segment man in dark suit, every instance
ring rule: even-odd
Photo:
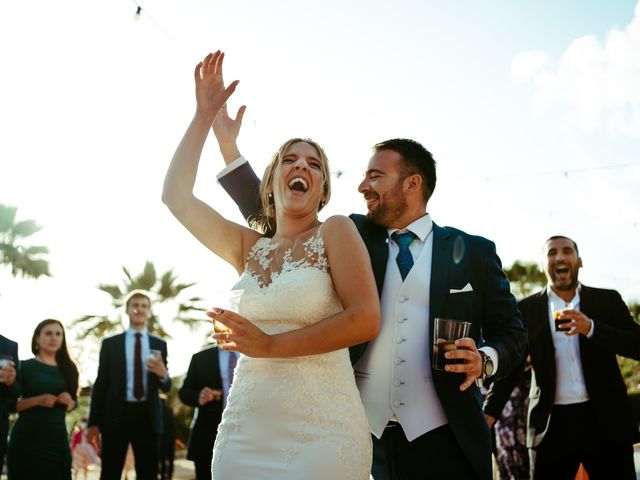
[[[232,372],[238,352],[226,351],[213,347],[209,347],[193,355],[183,384],[179,391],[179,397],[183,403],[196,408],[191,425],[188,443],[187,458],[195,463],[196,480],[210,480],[212,455],[218,426],[221,420],[223,409],[232,379]]]
[[[373,476],[377,480],[426,478],[491,479],[491,443],[489,431],[481,410],[482,398],[474,380],[494,374],[502,377],[522,361],[527,336],[492,241],[454,229],[436,225],[425,210],[436,183],[435,160],[419,142],[405,139],[394,139],[376,145],[364,179],[359,188],[367,203],[368,215],[351,215],[369,251],[381,301],[382,327],[378,339],[351,350],[358,385],[373,434],[374,450]],[[259,209],[256,196],[257,177],[239,154],[232,133],[238,134],[240,115],[236,121],[219,115],[214,126],[227,167],[219,181],[237,202],[246,218],[255,217]],[[446,365],[447,372],[432,369],[433,323],[438,316],[471,322],[469,336],[456,342],[459,348],[446,355],[464,362]],[[396,235],[409,233],[409,245],[403,244]],[[400,264],[405,265],[409,249],[412,268],[407,272]]]
[[[520,301],[519,306],[529,333],[529,346],[532,368],[527,436],[527,445],[530,449],[533,479],[574,479],[581,462],[592,479],[635,479],[633,444],[640,441],[638,427],[633,417],[625,386],[616,359],[616,354],[640,360],[640,325],[634,322],[626,305],[616,291],[588,287],[579,283],[578,273],[582,263],[576,243],[565,236],[555,236],[545,241],[542,265],[548,281],[547,288]],[[499,415],[521,371],[517,369],[510,375],[497,381],[491,386],[484,407],[488,422],[492,424]]]
[[[18,349],[18,344],[0,334],[0,354],[3,358],[4,362],[3,368],[0,368],[0,472],[2,472],[7,446],[8,424],[8,417],[10,412],[15,411],[16,402],[20,392],[20,386],[16,381],[17,369],[19,368]]]
[[[128,447],[131,443],[135,459],[136,477],[141,480],[156,480],[157,476],[160,440],[163,429],[162,407],[158,390],[166,392],[171,388],[171,381],[166,367],[167,345],[165,341],[147,332],[146,325],[151,315],[151,300],[147,291],[135,290],[128,294],[125,304],[126,312],[130,320],[130,327],[126,332],[103,339],[97,377],[92,389],[88,434],[89,441],[101,447],[102,467],[101,480],[120,480]]]

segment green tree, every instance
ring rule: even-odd
[[[51,276],[48,262],[43,256],[48,253],[48,248],[44,246],[28,246],[20,243],[25,239],[43,229],[33,220],[16,221],[17,208],[0,203],[0,266],[8,266],[11,270],[11,274],[15,277],[19,275],[28,278],[37,278],[44,275]]]
[[[143,289],[149,291],[152,295],[153,304],[152,309],[153,313],[147,327],[150,332],[165,338],[170,336],[159,320],[155,312],[160,305],[175,305],[175,313],[171,321],[181,323],[192,328],[202,325],[203,319],[194,317],[194,313],[205,311],[198,304],[202,299],[196,295],[181,301],[177,298],[186,290],[194,285],[194,283],[176,283],[177,277],[171,269],[158,277],[153,262],[147,261],[142,272],[134,277],[126,267],[122,267],[124,277],[119,284],[101,284],[96,288],[111,295],[112,313],[101,315],[88,314],[74,320],[71,324],[71,328],[76,330],[77,339],[84,339],[90,337],[99,339],[110,333],[123,328],[126,316],[123,309],[124,299],[129,292],[136,289]]]
[[[547,284],[545,274],[540,270],[539,265],[533,262],[523,262],[516,259],[510,268],[503,269],[510,283],[513,294],[519,299],[523,298],[543,288]]]

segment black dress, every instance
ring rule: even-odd
[[[11,432],[8,449],[7,462],[8,480],[71,480],[71,457],[68,434],[65,421],[66,405],[57,404],[51,408],[37,406],[21,412]],[[45,364],[35,359],[31,359],[21,362],[19,381],[22,385],[22,399],[47,393],[57,395],[68,390],[67,384],[58,367]],[[75,401],[75,392],[69,392],[73,396]]]

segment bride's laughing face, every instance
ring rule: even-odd
[[[317,212],[320,204],[323,200],[326,180],[325,175],[326,167],[317,149],[312,145],[303,141],[292,144],[286,149],[276,169],[272,186],[275,205],[277,211],[286,212],[306,213]]]

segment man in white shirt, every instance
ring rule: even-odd
[[[625,386],[616,359],[617,354],[640,360],[640,325],[634,322],[626,305],[616,291],[586,287],[577,280],[582,263],[576,242],[564,236],[553,236],[544,243],[542,266],[548,281],[545,289],[522,300],[518,304],[529,333],[529,351],[531,356],[532,372],[526,446],[530,447],[532,479],[574,479],[581,462],[592,479],[636,479],[632,445],[640,440],[638,427],[633,417]],[[516,369],[511,375],[494,383],[489,391],[484,408],[490,426],[499,416],[522,370]]]
[[[140,480],[156,480],[157,476],[160,440],[163,429],[162,406],[158,391],[168,392],[171,386],[171,379],[166,368],[167,346],[165,341],[149,333],[146,327],[151,315],[151,302],[149,293],[142,290],[132,290],[125,299],[125,308],[130,321],[130,328],[125,332],[104,339],[101,347],[97,378],[92,388],[88,434],[89,442],[101,447],[102,468],[100,480],[120,480],[128,447],[131,443],[135,459],[136,477]]]

